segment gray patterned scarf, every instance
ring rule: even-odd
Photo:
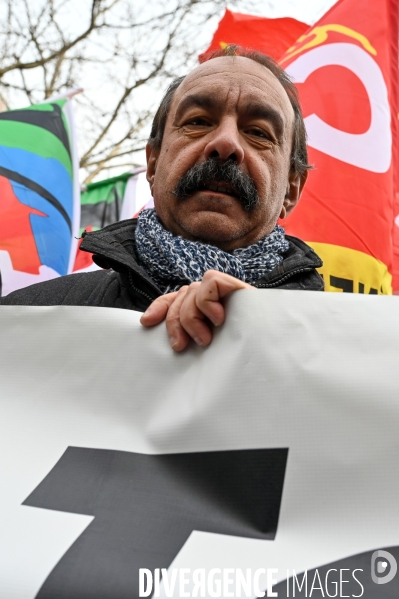
[[[230,254],[214,246],[176,236],[164,228],[158,219],[154,209],[147,209],[140,213],[135,234],[135,238],[139,264],[156,283],[164,294],[178,290],[182,285],[201,280],[205,272],[212,269],[228,274],[249,284],[253,284],[281,263],[283,259],[283,255],[289,248],[288,242],[285,238],[284,229],[278,224],[271,233],[252,245],[234,250]]]

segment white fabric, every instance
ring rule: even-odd
[[[290,447],[277,536],[273,542],[194,532],[173,562],[173,567],[279,568],[279,580],[284,579],[287,568],[301,572],[353,554],[399,544],[399,478],[397,474],[399,456],[398,299],[393,297],[277,290],[237,291],[230,299],[226,324],[217,330],[212,345],[206,349],[193,347],[179,356],[169,348],[164,324],[148,330],[139,326],[140,313],[102,308],[72,307],[27,308],[1,306],[0,387],[1,410],[0,431],[0,596],[9,599],[32,599],[61,556],[91,522],[91,517],[20,506],[69,447],[74,446],[152,453],[164,453],[230,449]]]

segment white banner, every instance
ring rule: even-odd
[[[84,307],[0,308],[1,345],[0,349],[1,399],[0,442],[0,598],[5,599],[125,599],[151,595],[151,573],[164,568],[162,585],[155,597],[254,597],[269,584],[269,597],[366,597],[370,599],[390,599],[399,597],[399,577],[394,566],[399,560],[399,347],[399,303],[396,297],[267,290],[237,292],[230,298],[226,324],[217,330],[210,348],[191,347],[181,355],[171,352],[164,324],[148,330],[139,325],[139,312]],[[241,578],[253,584],[247,595]]]

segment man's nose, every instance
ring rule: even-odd
[[[235,120],[232,118],[223,120],[214,131],[212,136],[204,150],[206,159],[211,158],[218,158],[224,161],[230,158],[234,159],[239,164],[241,164],[244,158],[244,150],[241,141],[239,132]]]

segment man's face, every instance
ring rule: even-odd
[[[161,148],[157,151],[147,147],[148,168],[147,177],[151,186],[156,211],[165,228],[177,235],[215,245],[227,251],[252,244],[272,231],[279,217],[284,217],[298,201],[304,180],[289,172],[293,133],[294,113],[286,92],[273,74],[260,64],[243,57],[221,57],[206,62],[191,72],[175,92],[167,119]],[[192,168],[213,158],[216,165],[237,165],[247,182],[252,180],[253,191],[257,191],[258,200],[255,205],[245,206],[236,188],[227,180],[204,179],[197,189],[189,188],[189,195],[175,194],[184,175]]]

